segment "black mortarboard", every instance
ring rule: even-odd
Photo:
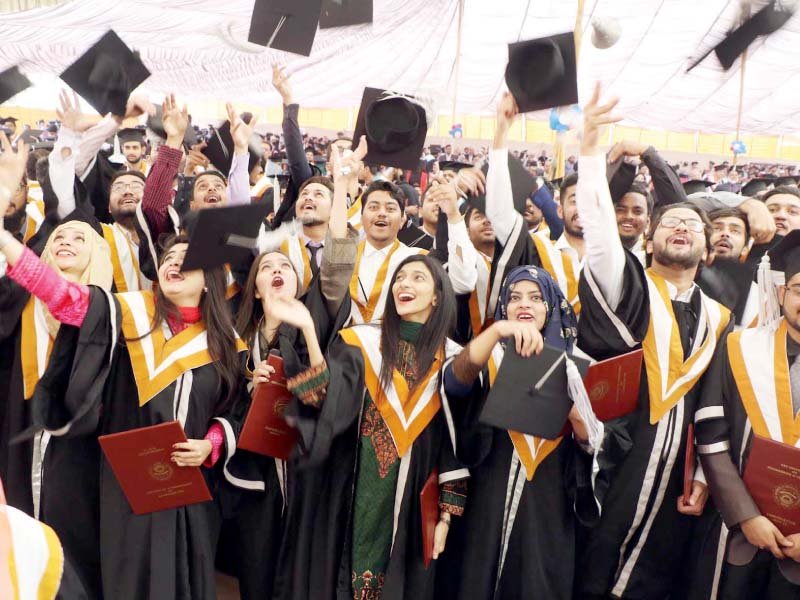
[[[794,230],[785,235],[780,242],[769,250],[768,253],[770,260],[770,269],[774,271],[782,271],[785,276],[785,282],[789,282],[792,277],[800,271],[800,230]]]
[[[156,111],[154,115],[149,115],[147,121],[147,128],[160,137],[166,140],[167,136],[164,130],[162,118],[163,116],[163,108],[159,105],[155,106]],[[183,142],[188,148],[197,143],[198,135],[198,130],[191,124],[191,115],[189,118],[189,123],[186,129]]]
[[[725,163],[722,164],[714,165],[713,170],[716,172],[721,172],[725,170],[726,174],[729,169],[729,165]]]
[[[472,168],[474,165],[467,163],[456,161],[440,161],[439,164],[441,171],[453,171],[457,172],[462,169]]]
[[[367,137],[368,152],[364,159],[366,165],[383,165],[408,169],[414,169],[418,163],[428,130],[426,110],[411,97],[398,95],[380,89],[367,87],[364,90],[353,137],[353,150],[363,134]]]
[[[14,96],[32,85],[26,76],[22,74],[16,66],[13,66],[0,73],[0,104],[10,99]]]
[[[321,11],[319,21],[319,25],[320,29],[372,23],[373,19],[373,0],[322,0]]]
[[[767,189],[774,181],[773,179],[765,178],[754,178],[742,186],[741,190],[741,194],[746,197],[755,197],[760,193],[766,191]]]
[[[520,214],[524,213],[526,201],[534,191],[536,184],[536,180],[530,172],[524,166],[520,160],[510,155],[509,154],[508,159],[509,176],[511,180],[511,184],[514,208]],[[485,214],[486,210],[486,195],[482,194],[477,196],[471,196],[467,198],[467,202]],[[489,166],[485,163],[481,170],[487,176]]]
[[[578,99],[576,57],[574,33],[568,32],[561,34],[509,44],[509,59],[505,74],[506,83],[516,102],[520,113],[524,113],[548,108],[576,104]]]
[[[252,15],[248,40],[253,43],[272,48],[306,56],[310,55],[320,16],[322,0],[256,0]]]
[[[228,263],[237,263],[246,258],[255,249],[260,228],[267,214],[269,207],[266,203],[255,203],[246,205],[218,208],[210,208],[192,212],[192,223],[185,225],[191,238],[181,270],[209,269]]]
[[[135,89],[151,75],[141,60],[138,53],[130,50],[113,30],[110,30],[102,37],[60,75],[61,79],[80,95],[102,115],[109,113],[120,116],[125,115],[128,98]]]
[[[566,363],[566,352],[545,345],[540,355],[527,358],[520,357],[510,343],[507,347],[495,380],[479,418],[481,422],[503,429],[524,433],[548,439],[555,439],[561,434],[573,403],[568,394]],[[586,373],[589,362],[572,357],[582,374]]]
[[[726,182],[718,184],[714,187],[714,192],[723,192],[738,193],[741,187],[739,184],[735,184],[730,182]]]
[[[133,128],[126,128],[119,130],[118,134],[117,134],[121,143],[130,142],[138,142],[144,145],[145,141],[144,137],[144,133],[141,129]]]
[[[774,182],[775,187],[782,186],[798,186],[798,180],[800,177],[796,176],[779,176]]]
[[[224,124],[214,130],[211,134],[207,143],[207,147],[201,151],[218,170],[227,176],[229,174],[235,150],[233,141],[230,130],[230,122],[226,121]],[[260,140],[261,139],[254,133],[249,145],[249,154],[248,171],[252,169],[261,157],[263,150]]]
[[[704,180],[690,180],[682,184],[684,189],[687,196],[696,193],[702,192],[706,192],[708,188],[714,185],[714,183],[710,181]]]
[[[625,194],[629,192],[636,176],[636,166],[625,161],[622,155],[617,160],[607,165],[607,179],[610,193],[612,200],[615,204],[620,201]]]
[[[771,34],[781,28],[791,17],[793,13],[793,9],[776,10],[774,0],[773,0],[732,32],[727,35],[724,40],[715,47],[714,51],[724,69],[728,70],[736,60],[758,36]]]

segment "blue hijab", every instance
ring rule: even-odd
[[[545,343],[554,348],[564,350],[571,353],[577,336],[577,319],[570,304],[565,298],[560,288],[548,272],[541,268],[530,265],[516,267],[509,272],[501,288],[495,319],[507,319],[507,307],[514,285],[522,281],[530,281],[536,283],[539,287],[545,304],[546,314],[545,324],[541,331]]]

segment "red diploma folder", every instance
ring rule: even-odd
[[[423,559],[426,570],[431,563],[434,546],[435,529],[439,519],[439,492],[438,471],[434,469],[420,492],[421,519],[422,533]]]
[[[590,366],[584,379],[584,383],[595,414],[599,420],[604,422],[627,415],[635,410],[637,406],[641,375],[642,357],[642,349],[598,362]]]
[[[101,447],[134,513],[140,515],[213,500],[199,467],[180,467],[170,460],[174,444],[187,441],[183,428],[177,420],[156,425],[98,437]]]
[[[690,422],[687,432],[687,440],[685,456],[684,469],[683,496],[684,502],[687,504],[691,496],[693,484],[695,468],[695,449],[694,424]]]
[[[751,496],[761,512],[766,517],[785,535],[800,534],[800,449],[792,446],[754,435],[752,439],[749,456],[745,468],[743,480]]]
[[[298,437],[297,431],[285,422],[284,413],[293,396],[286,387],[283,359],[275,354],[270,354],[266,362],[275,369],[268,382],[257,385],[253,393],[251,405],[238,441],[238,447],[256,453],[285,460],[289,457]]]

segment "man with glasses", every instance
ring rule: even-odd
[[[651,267],[645,271],[638,259],[624,248],[618,233],[615,212],[606,179],[606,159],[599,145],[599,127],[620,120],[610,114],[617,101],[599,105],[599,85],[584,112],[584,127],[576,199],[583,227],[586,259],[579,286],[582,313],[578,329],[580,348],[598,361],[642,348],[644,356],[638,406],[632,413],[606,423],[606,427],[628,435],[633,444],[616,452],[605,451],[606,459],[617,463],[610,476],[597,484],[605,494],[602,514],[597,526],[587,531],[579,561],[578,598],[605,598],[609,597],[662,599],[676,596],[676,585],[680,582],[683,556],[694,525],[687,515],[701,515],[708,495],[700,468],[695,474],[689,499],[681,496],[688,425],[695,420],[701,379],[717,350],[719,337],[730,328],[730,311],[705,295],[693,282],[699,265],[709,252],[711,227],[703,211],[688,202],[661,207],[653,216],[645,244],[652,255]]]
[[[782,274],[784,284],[769,286],[778,293],[772,300],[781,308],[782,316],[760,327],[741,330],[729,335],[711,368],[697,416],[697,433],[698,451],[719,515],[715,514],[716,526],[705,542],[712,564],[706,564],[704,571],[714,574],[709,587],[720,592],[706,597],[733,598],[745,597],[772,600],[800,597],[800,532],[782,526],[781,520],[753,500],[755,489],[746,484],[743,477],[756,444],[755,436],[796,447],[800,446],[800,341],[800,231],[792,231],[768,253],[773,271]]]

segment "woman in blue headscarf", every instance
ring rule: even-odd
[[[453,363],[453,376],[466,386],[483,373],[481,393],[456,417],[460,436],[461,459],[470,466],[469,500],[461,523],[451,532],[450,547],[460,547],[459,565],[449,564],[446,570],[456,583],[454,597],[475,599],[508,598],[571,598],[574,569],[576,512],[584,522],[596,518],[598,511],[592,492],[591,476],[593,448],[587,441],[602,438],[602,427],[590,411],[587,417],[584,403],[581,415],[574,404],[569,416],[572,433],[550,440],[484,425],[478,419],[503,358],[507,344],[514,344],[518,354],[528,358],[540,352],[543,344],[572,353],[576,333],[577,319],[557,284],[545,270],[532,266],[522,266],[511,270],[501,289],[495,322],[465,347]]]

